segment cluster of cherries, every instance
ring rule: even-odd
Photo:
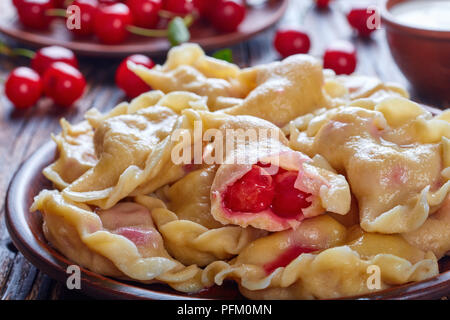
[[[77,6],[80,10],[80,27],[69,30],[78,36],[86,36],[95,34],[102,43],[109,44],[121,44],[131,32],[142,36],[159,37],[167,36],[168,21],[175,17],[199,17],[209,21],[218,31],[230,32],[235,31],[244,19],[246,14],[246,8],[243,0],[117,0],[14,0],[19,19],[23,25],[35,29],[47,29],[55,16],[65,16],[65,11],[61,12],[55,8],[65,8],[68,4]]]
[[[24,109],[33,106],[44,94],[53,100],[55,104],[66,107],[70,106],[82,96],[86,86],[86,82],[84,77],[78,69],[78,62],[73,52],[65,48],[53,46],[54,47],[45,47],[36,52],[31,60],[31,68],[27,67],[18,67],[11,72],[5,84],[5,93],[8,98],[14,105],[17,109]]]
[[[355,71],[357,63],[357,56],[355,46],[351,42],[339,40],[332,43],[325,50],[323,57],[324,68],[335,70],[336,74],[350,74]],[[296,29],[282,29],[277,31],[274,41],[274,47],[282,57],[286,57],[295,54],[305,54],[309,52],[311,45],[310,37],[305,31]],[[347,13],[347,20],[352,28],[356,30],[359,35],[363,37],[368,37],[376,29],[368,27],[367,22],[371,15],[368,11],[366,7],[354,7]],[[327,8],[332,0],[316,0],[316,6],[321,9]]]
[[[52,99],[55,104],[64,107],[68,107],[72,105],[83,95],[86,85],[86,81],[82,74],[78,69],[78,62],[76,56],[71,50],[57,46],[43,47],[35,53],[31,59],[31,67],[19,67],[13,70],[9,75],[5,84],[5,94],[17,109],[25,109],[33,106],[44,95]],[[117,69],[115,78],[117,86],[123,90],[129,98],[133,98],[152,89],[148,85],[127,68],[128,61],[151,68],[156,64],[148,57],[143,55],[132,55],[123,60]]]

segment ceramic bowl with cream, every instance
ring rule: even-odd
[[[450,0],[386,0],[382,13],[382,17],[390,49],[394,59],[401,70],[412,84],[418,93],[425,95],[431,98],[446,102],[450,102]]]

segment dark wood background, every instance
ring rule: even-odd
[[[49,139],[51,133],[59,132],[59,118],[64,117],[71,122],[76,122],[81,120],[85,111],[92,107],[104,111],[112,108],[126,97],[115,87],[114,76],[119,60],[103,59],[81,59],[81,69],[88,81],[87,92],[77,105],[67,110],[58,109],[49,101],[44,99],[35,107],[23,112],[16,111],[2,92],[0,96],[0,295],[1,299],[88,299],[84,294],[67,290],[63,285],[54,281],[31,265],[16,249],[10,240],[4,222],[5,196],[8,185],[16,169],[32,152]],[[408,86],[406,81],[392,60],[385,38],[383,29],[374,33],[371,39],[360,39],[353,34],[346,21],[345,12],[352,2],[360,1],[336,0],[333,4],[331,10],[320,11],[312,7],[312,0],[291,0],[290,8],[278,26],[303,26],[309,33],[312,39],[311,54],[320,57],[328,43],[336,39],[346,39],[354,42],[358,50],[358,62],[357,73],[377,76],[386,81],[393,81]],[[269,62],[279,58],[272,46],[274,32],[276,27],[248,41],[232,47],[235,62],[243,67]],[[15,66],[28,64],[27,59],[16,59],[0,56],[0,78],[3,83],[9,73]],[[440,108],[445,107],[428,97],[419,97],[412,91],[413,99]],[[10,39],[0,38],[12,46],[21,46]],[[162,63],[165,57],[154,57],[157,62]]]

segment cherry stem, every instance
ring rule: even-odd
[[[1,42],[0,43],[0,54],[3,54],[12,57],[22,56],[31,59],[35,56],[35,52],[31,50],[23,48],[14,48],[14,49],[9,47],[5,44]]]
[[[129,25],[128,27],[127,25],[127,30],[131,33],[142,36],[151,37],[167,37],[168,35],[168,30],[155,29],[151,29],[143,28],[131,25]],[[192,24],[194,20],[194,19],[193,15],[188,15],[183,18],[184,23],[188,29]]]
[[[31,59],[33,59],[36,54],[34,51],[28,49],[22,48],[14,48],[16,49],[12,49],[14,55],[17,56],[22,56]]]
[[[66,9],[52,8],[54,9],[50,9],[46,10],[46,15],[48,16],[59,17],[63,17],[65,18],[67,13]]]
[[[159,9],[158,14],[160,17],[170,19],[175,17],[177,15],[171,12],[166,10],[160,10]]]
[[[186,15],[187,16],[182,17],[185,21],[186,26],[188,27],[193,24],[192,23],[198,16],[198,14],[195,10],[194,12]],[[159,10],[158,14],[160,17],[168,19],[172,19],[178,16],[178,15],[169,11],[165,10]]]
[[[168,31],[166,30],[152,29],[148,29],[129,25],[131,26],[127,26],[127,30],[132,33],[135,34],[148,37],[167,37],[168,33]]]
[[[186,26],[188,28],[193,24],[194,20],[195,20],[193,15],[189,14],[190,15],[186,15],[183,19]]]

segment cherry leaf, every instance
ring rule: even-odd
[[[190,33],[187,27],[186,26],[184,19],[180,17],[176,17],[170,21],[168,27],[168,38],[170,42],[173,46],[189,41],[190,37]]]

